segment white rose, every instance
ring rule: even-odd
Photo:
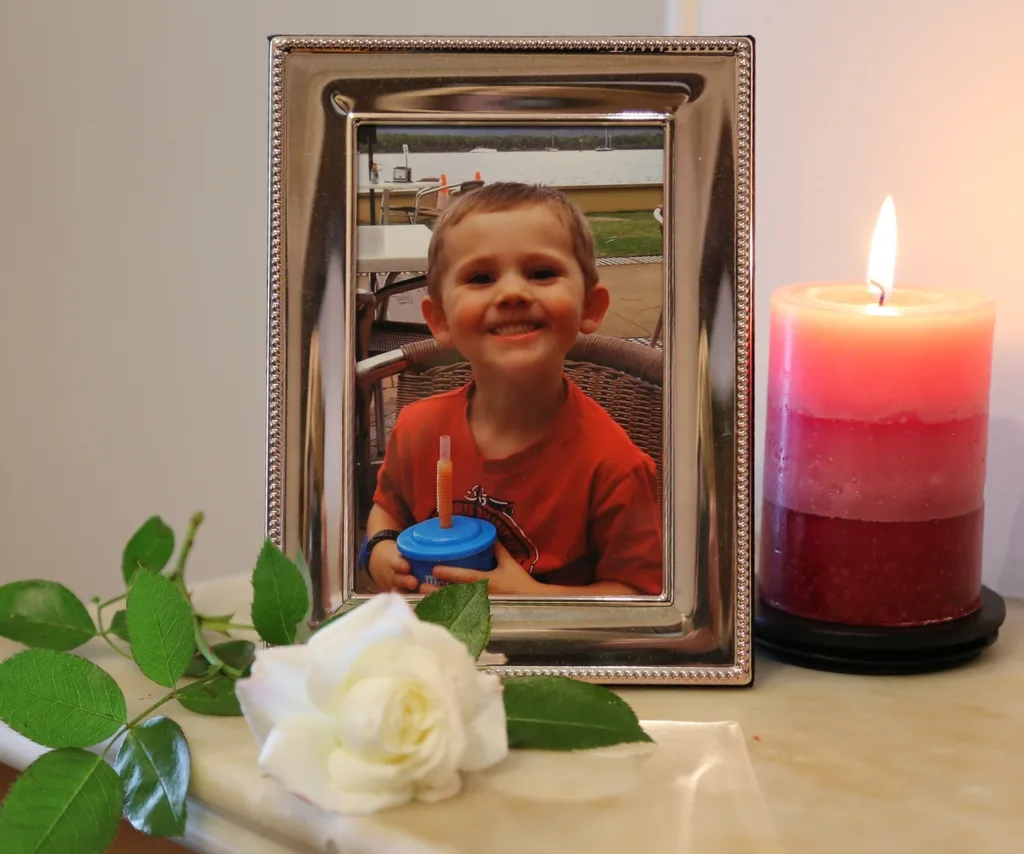
[[[261,746],[259,766],[287,789],[324,810],[345,813],[369,813],[413,800],[438,801],[456,794],[461,788],[460,771],[477,771],[496,764],[509,754],[501,683],[496,676],[479,672],[466,646],[442,627],[419,620],[399,593],[378,595],[316,632],[306,644],[257,650],[251,676],[236,683],[236,691],[245,719]]]

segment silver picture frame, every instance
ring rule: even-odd
[[[361,544],[360,487],[372,473],[367,425],[384,423],[364,385],[409,364],[401,348],[370,355],[365,320],[374,315],[373,288],[360,273],[359,219],[374,221],[377,190],[359,168],[364,128],[453,126],[659,128],[663,136],[661,299],[658,334],[646,346],[656,357],[661,411],[660,459],[664,581],[660,596],[492,597],[492,635],[480,664],[504,676],[551,674],[605,684],[752,685],[751,635],[753,527],[753,261],[754,43],[752,38],[429,38],[278,36],[270,38],[266,535],[290,556],[302,553],[314,584],[314,622],[355,606],[370,594],[360,591],[356,561]]]

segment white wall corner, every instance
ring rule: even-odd
[[[665,0],[665,35],[687,36],[698,35],[700,28],[700,0]]]

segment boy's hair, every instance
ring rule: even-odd
[[[599,280],[596,264],[594,239],[588,223],[580,208],[558,190],[550,187],[516,182],[492,182],[477,189],[455,195],[435,223],[428,252],[427,289],[433,299],[441,300],[441,281],[445,270],[444,259],[445,238],[448,231],[466,218],[475,214],[506,211],[526,206],[548,205],[564,223],[569,232],[574,255],[583,273],[585,290],[589,290]]]

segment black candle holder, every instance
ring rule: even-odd
[[[755,591],[754,602],[754,641],[782,661],[804,667],[828,671],[872,675],[902,675],[945,670],[971,661],[995,641],[1006,616],[1006,606],[1002,597],[987,587],[982,587],[981,608],[971,614],[952,621],[912,627],[865,627],[811,620],[786,613],[770,606]]]

